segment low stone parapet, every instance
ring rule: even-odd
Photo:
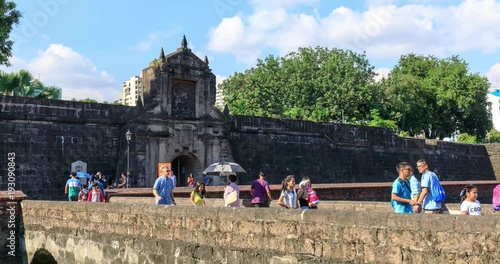
[[[383,212],[394,212],[394,211],[389,202],[371,202],[341,201],[321,201],[318,207],[318,210],[340,211],[360,211]],[[155,199],[152,197],[112,197],[109,202],[112,203],[139,204],[155,204]],[[220,198],[206,198],[205,200],[206,206],[213,207],[224,207],[224,200]],[[446,206],[450,214],[460,214],[460,204],[456,203],[448,203]],[[493,209],[492,204],[481,204],[483,214],[485,215],[498,214]],[[190,206],[195,206],[190,203],[189,198],[176,198],[177,205]],[[241,202],[242,207],[252,208],[251,199],[243,199]],[[275,199],[268,204],[268,207],[275,208],[280,208]]]
[[[371,183],[348,183],[326,184],[313,184],[313,187],[321,201],[326,201],[330,200],[335,201],[390,201],[391,195],[392,182],[373,182]],[[452,203],[456,203],[460,201],[459,193],[466,185],[473,184],[478,188],[480,199],[484,203],[491,203],[493,190],[496,185],[500,184],[500,181],[443,181],[442,184],[447,194],[447,202]],[[111,189],[107,191],[107,197],[153,197],[152,188],[126,188],[124,189]],[[223,198],[224,186],[206,186],[207,198]],[[189,197],[194,188],[188,187],[178,187],[174,189],[174,197]],[[240,197],[243,199],[251,199],[250,185],[240,185]],[[273,199],[278,199],[281,192],[281,185],[270,185],[271,192]]]
[[[241,208],[178,206],[161,206],[145,204],[23,201],[23,207],[27,250],[30,258],[38,248],[45,248],[61,263],[191,263],[195,262],[218,263],[500,263],[500,214],[478,217],[455,215],[402,215],[389,212],[326,210],[289,210],[275,207],[267,208]]]

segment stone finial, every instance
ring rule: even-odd
[[[163,48],[161,48],[160,56],[160,60],[163,61],[165,61],[165,56]]]
[[[188,44],[187,43],[186,37],[184,34],[182,40],[181,44],[181,48],[186,49],[187,49]]]
[[[229,109],[228,105],[226,103],[223,110],[223,114],[226,116],[228,116],[230,112]]]
[[[204,60],[204,62],[207,66],[209,63],[209,61],[207,56],[205,54]]]

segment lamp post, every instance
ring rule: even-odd
[[[132,133],[128,130],[125,135],[126,135],[127,145],[127,172],[126,187],[129,188],[129,179],[130,171],[129,173],[130,150],[130,143],[129,145],[132,135]]]

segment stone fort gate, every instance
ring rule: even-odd
[[[159,58],[154,60],[142,72],[142,88],[143,94],[139,96],[138,105],[142,106],[130,123],[136,137],[137,144],[135,145],[136,165],[134,169],[139,178],[144,178],[144,185],[152,185],[157,175],[158,163],[171,163],[172,170],[177,177],[179,185],[185,185],[188,174],[193,173],[199,180],[201,171],[210,164],[222,160],[233,160],[225,134],[225,116],[214,107],[216,90],[215,77],[208,65],[208,59],[202,60],[195,55],[187,46],[187,38],[183,37],[180,47],[175,52],[165,55],[162,47]]]

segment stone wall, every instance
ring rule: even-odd
[[[485,146],[489,156],[495,174],[498,181],[499,180],[500,182],[500,144],[498,143],[494,143],[496,144],[487,144],[483,145]]]
[[[7,153],[15,153],[16,183],[16,189],[21,190],[32,199],[64,199],[64,187],[71,171],[71,163],[80,160],[86,162],[90,173],[94,174],[99,170],[105,175],[116,174],[120,144],[127,144],[124,138],[125,114],[132,108],[123,106],[83,103],[79,102],[30,98],[0,96],[0,148],[3,152],[0,161],[0,171],[7,171],[8,164]],[[7,178],[0,177],[0,189],[7,190]]]
[[[185,172],[201,172],[206,166],[223,158],[233,159],[247,169],[248,175],[239,179],[239,184],[249,184],[261,170],[268,172],[268,181],[277,184],[288,174],[295,174],[298,181],[302,176],[310,176],[314,183],[392,182],[396,176],[395,164],[400,161],[407,160],[413,163],[420,158],[427,158],[432,168],[436,168],[442,180],[449,181],[467,180],[472,181],[495,179],[494,171],[500,171],[500,148],[495,145],[471,145],[403,138],[399,138],[388,129],[335,124],[236,116],[217,118],[218,114],[204,118],[194,118],[188,119],[168,116],[164,113],[155,114],[141,108],[124,106],[31,98],[0,96],[0,148],[3,152],[0,161],[0,171],[7,171],[8,153],[15,153],[16,189],[21,190],[32,199],[64,200],[64,186],[71,169],[71,163],[80,160],[86,162],[90,174],[99,171],[115,179],[126,168],[127,156],[127,143],[124,133],[129,129],[134,133],[130,145],[130,158],[131,182],[133,187],[150,187],[156,178],[158,162],[170,162],[179,157],[190,158],[191,166]],[[0,177],[0,189],[6,190],[7,182],[4,177]]]
[[[236,162],[248,169],[249,177],[239,180],[243,184],[249,183],[258,175],[259,169],[268,172],[267,179],[272,183],[279,183],[287,174],[293,174],[299,177],[310,176],[318,183],[379,182],[392,182],[397,176],[395,166],[399,161],[408,161],[414,164],[420,159],[426,159],[432,170],[436,170],[441,179],[445,181],[476,180],[495,180],[495,174],[485,145],[451,143],[440,141],[398,137],[390,129],[327,123],[319,123],[304,121],[282,120],[267,118],[232,116],[230,122],[231,127],[229,135],[233,156]],[[491,151],[500,157],[498,148]],[[500,159],[495,161],[500,165]]]
[[[478,217],[447,215],[398,215],[393,213],[341,211],[268,209],[197,207],[178,206],[172,207],[132,204],[108,204],[30,201],[23,201],[23,207],[28,258],[32,258],[34,252],[40,248],[45,248],[61,263],[193,263],[197,262],[212,263],[451,263],[499,263],[500,215]]]

